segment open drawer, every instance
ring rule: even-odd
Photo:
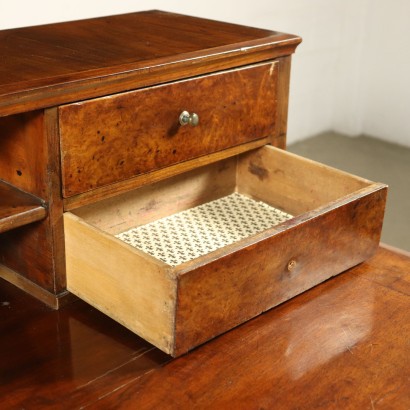
[[[272,307],[361,262],[372,255],[378,246],[384,211],[387,187],[337,170],[270,146],[266,146],[189,172],[64,214],[66,244],[67,286],[69,290],[169,354],[177,356]],[[190,211],[204,214],[211,205],[211,214],[217,214],[213,205],[234,201],[226,206],[230,209],[216,217],[218,226],[226,233],[224,223],[230,224],[228,231],[238,228],[241,233],[224,242],[214,231],[213,223],[206,216],[200,228],[189,223],[186,233],[179,232],[179,226],[187,225],[186,221],[175,225],[175,218],[190,217]],[[195,243],[202,249],[187,258],[168,259],[161,248],[170,246],[183,253],[186,246],[195,248]],[[195,236],[199,229],[207,237],[216,235],[216,245],[204,246],[205,238]],[[129,238],[137,231],[137,239]],[[212,231],[210,235],[206,234],[207,227]],[[240,222],[234,218],[240,214]]]

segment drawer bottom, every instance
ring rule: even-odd
[[[128,244],[174,267],[246,238],[270,228],[292,218],[293,216],[261,201],[257,201],[238,193],[234,193],[215,200],[158,220],[142,226],[136,227],[116,235],[116,237]]]

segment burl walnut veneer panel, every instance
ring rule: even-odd
[[[59,112],[62,163],[63,195],[67,197],[135,176],[261,138],[273,138],[275,128],[277,76],[278,65],[275,61],[265,64],[238,69],[160,86],[102,98],[60,107]],[[183,110],[198,114],[200,123],[196,126],[180,126],[179,117]]]

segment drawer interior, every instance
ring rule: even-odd
[[[157,183],[78,209],[74,213],[88,223],[173,266],[179,265],[246,238],[290,220],[294,217],[327,205],[372,184],[372,182],[297,156],[274,147],[267,146],[215,163]],[[215,224],[221,228],[215,230]]]

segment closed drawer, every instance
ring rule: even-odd
[[[68,197],[141,174],[257,139],[273,136],[275,121],[277,77],[278,73],[277,63],[269,62],[168,84],[63,106],[59,107],[59,120],[61,147],[63,197]],[[184,110],[199,115],[198,126],[180,126],[179,117]]]
[[[269,146],[255,150],[190,172],[77,210],[64,215],[66,241],[67,285],[69,290],[169,354],[177,356],[368,258],[377,248],[380,236],[387,189],[385,185],[365,180]],[[211,204],[226,200],[227,196],[239,198],[248,205],[234,204],[219,212],[217,208],[206,211]],[[124,242],[132,236],[128,230],[136,227],[140,235],[133,244]],[[273,207],[282,211],[276,222],[268,215]],[[195,243],[200,249],[218,240],[220,244],[195,254]],[[209,229],[203,241],[197,239],[197,232]],[[167,254],[169,246],[174,247],[174,259]],[[191,212],[191,222],[180,219]],[[227,236],[233,236],[234,240],[224,245]],[[185,261],[180,255],[192,252]],[[215,234],[215,224],[221,229]]]

